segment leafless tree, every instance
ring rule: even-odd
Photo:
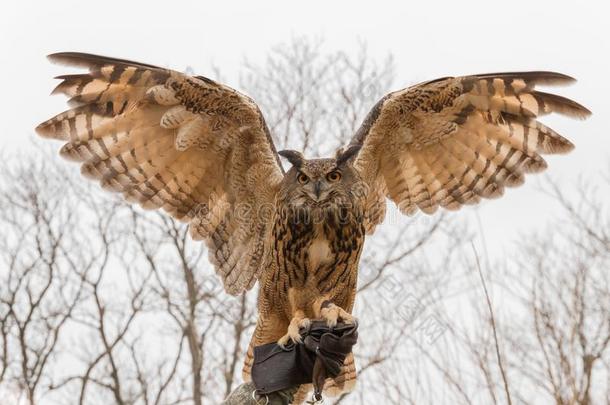
[[[527,312],[524,321],[531,333],[511,336],[513,353],[512,365],[521,369],[523,380],[543,397],[558,405],[573,404],[586,405],[610,402],[610,272],[610,215],[606,199],[610,186],[608,179],[596,183],[582,182],[569,194],[579,197],[569,197],[557,183],[550,181],[546,190],[562,208],[562,213],[543,234],[530,236],[527,243],[521,245],[522,258],[514,264],[516,293]],[[519,284],[518,271],[532,274],[532,278]]]
[[[267,120],[279,149],[287,148],[298,149],[311,157],[327,155],[346,143],[355,132],[367,113],[378,99],[390,90],[394,77],[394,64],[390,54],[378,64],[367,54],[366,44],[361,44],[355,56],[342,51],[327,51],[323,41],[297,37],[290,42],[278,45],[269,53],[264,64],[257,64],[246,61],[244,71],[241,75],[240,85],[249,94],[255,98]]]
[[[2,346],[0,384],[4,384],[6,391],[13,390],[24,392],[29,402],[33,404],[46,392],[53,379],[53,372],[57,367],[54,356],[59,347],[69,321],[85,298],[86,293],[83,287],[87,276],[97,261],[93,252],[86,249],[86,236],[78,234],[78,208],[70,204],[70,200],[62,197],[60,190],[65,191],[67,176],[56,164],[19,156],[14,156],[2,163],[1,169],[3,180],[0,196],[0,257],[2,269],[0,276],[0,333]]]
[[[608,205],[604,198],[610,189],[608,179],[594,179],[571,188],[561,187],[546,179],[545,191],[561,210],[556,219],[539,233],[523,235],[514,252],[509,252],[506,262],[493,264],[493,269],[484,269],[486,279],[490,279],[489,294],[476,281],[479,276],[474,258],[464,258],[461,267],[472,270],[466,299],[462,300],[464,316],[452,316],[452,321],[447,323],[447,347],[419,345],[421,361],[418,377],[404,383],[402,392],[414,403],[435,402],[464,404],[545,403],[578,405],[610,403],[610,284],[610,257],[608,231],[610,224]],[[423,394],[417,391],[422,375],[427,381],[445,381],[442,397],[432,389]],[[491,311],[485,303],[488,297]]]

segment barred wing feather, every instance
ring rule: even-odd
[[[58,76],[61,82],[53,92],[68,95],[71,109],[48,120],[38,126],[37,131],[41,136],[65,141],[60,154],[66,158],[80,162],[83,175],[98,180],[103,188],[120,193],[128,200],[148,209],[163,209],[177,219],[190,223],[192,237],[206,240],[211,258],[229,293],[238,294],[251,287],[259,276],[270,233],[268,221],[259,215],[260,207],[273,203],[283,173],[265,122],[256,104],[246,96],[228,87],[203,77],[191,77],[178,72],[146,64],[80,53],[59,53],[48,57],[54,62],[87,68],[87,73]],[[236,215],[237,206],[248,209]]]
[[[565,153],[574,148],[571,142],[537,120],[540,116],[554,112],[580,119],[586,118],[591,112],[570,99],[536,90],[536,85],[562,85],[575,81],[569,76],[551,72],[521,72],[488,74],[438,79],[388,94],[373,108],[349,145],[360,145],[361,149],[355,163],[368,186],[367,229],[370,233],[383,218],[385,196],[390,198],[404,214],[411,215],[420,210],[426,213],[433,213],[440,207],[455,210],[464,205],[477,203],[482,198],[494,198],[501,195],[506,187],[518,186],[524,182],[524,174],[543,171],[547,166],[540,154]]]

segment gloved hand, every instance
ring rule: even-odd
[[[357,323],[351,324],[339,323],[331,329],[324,321],[313,321],[308,329],[301,329],[302,343],[298,344],[291,343],[282,349],[276,342],[254,347],[254,363],[252,369],[252,378],[258,394],[266,394],[292,387],[313,382],[315,399],[320,399],[325,379],[335,377],[339,374],[346,357],[351,351],[353,346],[357,341]]]

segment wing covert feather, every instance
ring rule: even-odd
[[[104,189],[120,193],[128,201],[137,203],[147,209],[162,209],[179,220],[190,223],[191,236],[207,241],[210,257],[230,294],[238,294],[252,287],[264,267],[262,261],[269,244],[270,226],[268,219],[259,215],[262,207],[273,203],[283,172],[266,124],[256,104],[248,97],[226,86],[203,77],[191,77],[175,71],[137,62],[80,53],[61,53],[48,56],[51,61],[88,69],[88,73],[57,76],[62,81],[52,92],[68,95],[71,109],[48,120],[38,126],[37,131],[41,136],[65,141],[60,155],[81,163],[82,175],[98,180]]]
[[[461,77],[448,77],[419,84],[387,95],[376,104],[352,139],[350,145],[360,145],[361,149],[355,163],[370,191],[368,207],[380,213],[381,193],[394,201],[403,213],[411,215],[418,211],[433,213],[440,207],[455,210],[464,205],[477,203],[483,198],[495,198],[501,196],[505,187],[513,187],[524,183],[524,174],[545,170],[547,164],[539,154],[564,153],[573,149],[573,144],[550,128],[537,121],[538,117],[554,112],[574,118],[585,119],[591,112],[578,103],[560,96],[536,90],[536,85],[563,85],[575,81],[570,76],[552,72],[518,72],[485,74]],[[371,233],[384,217],[378,215],[371,218],[365,226]]]

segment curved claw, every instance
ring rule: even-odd
[[[279,339],[278,338],[277,344],[283,349],[285,349],[289,342],[296,344],[302,343],[302,338],[300,334],[300,329],[309,327],[311,323],[310,319],[298,316],[293,318],[288,327],[287,333]]]
[[[347,312],[342,308],[332,303],[330,303],[321,309],[320,314],[322,318],[326,320],[327,324],[332,329],[337,323],[340,320],[347,324],[352,324],[357,322],[355,317]]]

